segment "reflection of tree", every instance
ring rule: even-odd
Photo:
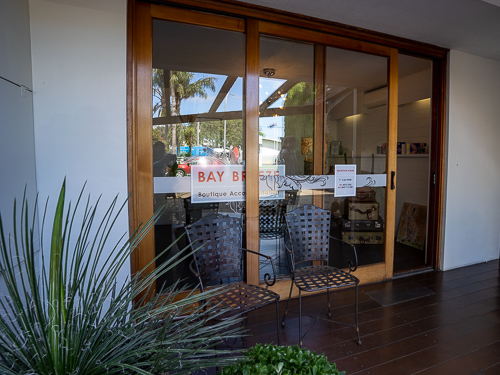
[[[302,112],[307,114],[298,114],[285,116],[285,139],[292,137],[297,140],[291,150],[286,150],[291,156],[294,152],[297,156],[301,154],[300,141],[302,137],[311,137],[314,133],[314,114],[313,110],[314,96],[314,85],[306,82],[299,82],[288,90],[284,107],[292,109],[296,108],[305,107],[306,110]],[[299,171],[302,171],[302,163],[296,163],[296,167],[291,174],[299,174]],[[308,111],[309,107],[312,110]]]
[[[243,124],[241,118],[236,120],[227,120],[226,129],[226,139],[227,143],[225,146],[227,147],[232,145],[233,147],[236,146],[243,147]]]
[[[217,147],[222,143],[221,138],[222,140],[223,125],[222,121],[218,120],[216,121],[206,121],[200,123],[200,142],[211,147]]]
[[[200,143],[214,147],[223,147],[224,131],[223,120],[218,120],[216,121],[210,121],[200,122]],[[226,147],[231,146],[243,146],[243,127],[241,118],[234,120],[226,120]]]
[[[191,156],[192,147],[193,147],[196,135],[196,131],[195,124],[192,123],[188,125],[184,128],[183,126],[183,132],[182,136],[184,139],[186,144],[189,148],[187,156]]]
[[[153,144],[159,141],[164,142],[162,143],[167,144],[165,137],[165,126],[155,126],[157,127],[153,127],[152,136],[152,138]]]
[[[215,77],[209,77],[203,78],[193,81],[194,73],[177,71],[171,71],[160,69],[153,69],[153,94],[158,100],[153,106],[153,113],[160,117],[177,116],[180,118],[180,109],[182,100],[195,97],[207,98],[207,90],[215,91]],[[171,129],[171,143],[173,152],[176,153],[178,140],[177,129],[177,123],[174,123]],[[170,97],[170,103],[166,102]]]
[[[311,137],[313,134],[313,127],[314,115],[312,110],[314,101],[314,87],[313,83],[301,82],[291,88],[288,92],[284,106],[289,108],[305,106],[310,106],[311,110],[310,114],[286,116],[285,119],[285,136],[295,136],[299,141],[296,147],[296,151],[300,154],[300,137]]]

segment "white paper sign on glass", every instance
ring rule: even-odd
[[[335,165],[335,184],[334,197],[347,197],[356,195],[356,165],[349,165],[343,164],[341,165]]]

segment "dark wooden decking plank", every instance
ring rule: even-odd
[[[336,362],[340,370],[345,370],[349,374],[410,374],[419,372],[447,374],[500,374],[500,360],[496,353],[500,340],[500,273],[498,260],[486,263],[443,272],[427,272],[396,279],[380,284],[364,285],[360,287],[359,300],[362,347],[355,344],[355,333],[353,328],[330,322],[317,321],[304,340],[304,347],[314,351],[325,353],[331,362]],[[433,290],[436,294],[383,308],[364,293],[388,285],[401,285],[412,282]],[[276,341],[275,326],[275,309],[271,306],[248,315],[247,325],[254,336],[247,338],[246,345]],[[352,323],[354,318],[354,292],[347,290],[337,290],[332,295],[333,315],[340,321]],[[298,335],[298,318],[296,314],[289,314],[281,336],[282,344],[297,345]],[[326,310],[326,295],[316,295],[303,298],[304,314],[323,314]],[[305,316],[304,332],[313,320]],[[280,314],[284,313],[285,303],[280,302]],[[295,311],[298,301],[292,301]]]
[[[385,363],[390,362],[398,358],[404,358],[418,352],[425,350],[430,347],[434,347],[440,344],[464,339],[468,334],[473,334],[479,329],[483,329],[487,330],[499,326],[480,315],[460,321],[455,324],[450,325],[436,329],[432,329],[411,336],[412,334],[428,327],[424,325],[410,325],[397,330],[389,330],[383,334],[379,335],[375,335],[369,339],[365,340],[363,346],[367,346],[366,350],[340,359],[335,359],[334,355],[324,351],[328,358],[332,361],[337,363],[341,369],[346,370],[349,374],[368,368],[372,368]],[[433,317],[427,322],[431,328],[441,318],[437,317]],[[405,337],[405,330],[408,329],[408,336]],[[335,347],[329,347],[329,351]]]
[[[441,364],[435,366],[420,373],[423,375],[457,374],[478,374],[483,373],[482,371],[500,363],[500,341],[493,344],[478,349],[460,356]]]
[[[496,375],[500,374],[500,363],[498,363],[494,365],[484,369],[480,372],[480,374],[485,375]]]
[[[493,305],[489,308],[494,310],[498,308],[495,291],[491,287],[488,292],[481,291],[475,294],[474,300],[465,296],[453,300],[449,300],[441,304],[435,303],[427,305],[425,301],[431,299],[432,296],[419,299],[422,301],[411,301],[405,304],[413,306],[406,311],[399,308],[395,311],[388,308],[380,309],[385,314],[366,320],[360,315],[361,327],[360,327],[362,338],[388,329],[392,329],[409,324],[416,324],[424,319],[442,314],[449,314],[448,318],[440,324],[451,324],[468,316],[466,307],[470,309],[474,307],[480,308],[484,307],[484,303],[493,297]],[[311,332],[315,332],[320,336],[314,337],[311,341],[322,339],[320,335],[338,335],[336,329],[341,329],[342,326],[331,324],[324,322],[318,322]],[[339,339],[332,339],[330,345],[335,344]],[[468,315],[475,313],[472,309]],[[350,323],[354,323],[352,315]],[[480,313],[485,313],[482,309]],[[456,314],[452,313],[456,310]],[[305,322],[304,326],[307,326]]]
[[[386,362],[380,365],[361,371],[349,371],[349,374],[369,375],[376,375],[380,374],[389,375],[414,374],[425,370],[455,358],[460,355],[478,350],[482,350],[490,345],[497,344],[500,340],[500,325],[496,325],[485,328],[477,329],[473,333],[465,335],[458,340],[453,340],[447,341],[439,345],[429,345],[426,349],[418,351],[412,354]],[[340,364],[339,369],[344,369]],[[467,372],[461,372],[461,374],[467,374]]]
[[[355,350],[358,353],[366,350],[370,348],[369,343],[373,341],[374,346],[381,346],[380,342],[387,342],[386,340],[390,339],[394,341],[414,336],[423,332],[427,332],[447,326],[481,313],[496,308],[500,308],[500,304],[496,299],[492,299],[490,305],[486,306],[484,302],[477,305],[479,311],[463,309],[458,309],[450,313],[447,319],[443,321],[442,316],[436,314],[428,316],[424,314],[428,312],[423,307],[421,311],[412,311],[409,313],[386,318],[368,324],[360,325],[361,335],[364,345]],[[322,346],[332,346],[336,344],[344,344],[352,335],[352,331],[349,335],[349,328],[343,328],[329,332],[327,326],[321,326],[311,331],[311,334],[318,333],[307,340],[316,348],[321,348],[321,340],[327,344]],[[342,358],[342,350],[339,350],[336,358]],[[347,339],[334,337],[340,335],[349,337]]]
[[[372,349],[390,340],[395,341],[422,334],[468,319],[477,315],[484,314],[494,310],[500,308],[500,301],[494,297],[487,300],[482,300],[472,305],[464,297],[463,304],[457,304],[453,301],[453,309],[445,309],[440,304],[432,307],[423,306],[419,309],[412,310],[398,314],[394,314],[374,322],[369,322],[361,326],[362,339],[364,343],[360,348],[356,345],[351,347],[355,337],[353,328],[322,321],[317,322],[304,341],[306,347],[327,352],[332,360],[349,356],[353,352],[358,353]],[[297,328],[283,331],[282,340],[290,344],[295,344],[298,336]],[[304,327],[308,327],[306,322],[311,318],[305,318]],[[440,314],[447,314],[445,320]],[[290,319],[294,324],[297,320]]]

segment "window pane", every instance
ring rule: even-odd
[[[387,141],[388,118],[387,103],[387,58],[378,56],[334,48],[327,48],[326,67],[326,135],[329,145],[326,158],[325,170],[329,175],[335,172],[335,165],[347,164],[356,166],[357,186],[355,197],[331,197],[330,206],[332,213],[333,234],[357,247],[359,265],[365,265],[384,261],[385,192],[386,156],[384,151]],[[345,267],[342,257],[334,252],[332,261],[338,266]],[[374,183],[379,179],[382,183]]]
[[[243,101],[243,80],[245,68],[245,39],[243,34],[229,31],[160,20],[153,20],[153,68],[152,72],[153,88],[153,154],[154,194],[155,207],[167,203],[167,210],[155,227],[156,253],[160,252],[180,234],[184,226],[195,221],[210,212],[220,212],[240,216],[244,205],[242,201],[223,202],[197,201],[191,197],[191,175],[194,168],[208,169],[229,164],[237,166],[244,164],[245,157],[244,142],[244,123],[242,115]],[[186,261],[161,281],[170,286],[179,279],[194,281]],[[185,243],[179,243],[178,248],[183,248]]]
[[[266,37],[261,37],[259,93],[259,114],[260,148],[259,159],[262,175],[272,171],[285,176],[292,182],[287,190],[280,190],[271,196],[261,192],[259,205],[260,219],[260,251],[275,257],[278,274],[283,276],[289,274],[285,252],[285,226],[284,217],[285,213],[303,204],[312,203],[312,191],[300,187],[303,180],[313,173],[313,151],[312,147],[314,130],[314,45]],[[261,270],[262,277],[266,270]]]
[[[399,63],[399,74],[398,141],[402,153],[398,155],[397,174],[396,211],[396,239],[394,245],[394,273],[417,268],[425,267],[429,262],[426,249],[429,189],[430,183],[430,163],[429,152],[431,145],[431,122],[432,62],[426,59],[400,54],[398,59]]]

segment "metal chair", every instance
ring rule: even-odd
[[[290,238],[287,247],[291,279],[291,284],[289,296],[282,322],[284,327],[294,284],[298,289],[299,293],[299,344],[301,348],[303,339],[302,330],[302,292],[313,292],[326,290],[328,306],[328,318],[331,317],[329,289],[355,286],[355,325],[342,323],[356,328],[358,344],[361,345],[358,321],[358,289],[359,279],[350,274],[357,269],[357,256],[355,247],[351,244],[330,236],[330,211],[322,209],[312,205],[304,205],[286,214],[285,218]],[[328,264],[330,248],[336,243],[341,248],[347,247],[352,250],[353,260],[348,260],[348,272]]]
[[[286,200],[263,200],[259,202],[259,227],[260,237],[266,239],[282,238],[285,234],[286,229],[284,217],[286,210]]]
[[[241,247],[242,239],[242,222],[241,218],[220,214],[212,213],[205,216],[193,224],[186,226],[186,232],[192,248],[196,250],[193,261],[190,266],[191,270],[199,279],[201,292],[211,286],[226,286],[223,292],[218,294],[209,301],[211,308],[221,309],[223,313],[217,318],[222,320],[230,317],[244,314],[272,303],[276,303],[276,320],[278,345],[280,341],[279,312],[278,302],[280,295],[267,288],[275,284],[276,278],[274,264],[270,256],[258,253]],[[264,276],[265,287],[244,283],[243,253],[255,254],[268,260],[271,265],[273,276],[268,273]]]

